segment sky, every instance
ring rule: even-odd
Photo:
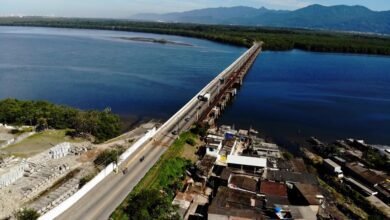
[[[377,11],[390,10],[390,0],[0,0],[0,16],[19,15],[61,16],[68,17],[94,17],[117,18],[126,18],[138,13],[156,13],[177,12],[203,8],[213,7],[248,6],[259,8],[263,6],[272,9],[277,9],[292,10],[304,7],[311,4],[334,5],[340,4],[353,5],[362,5]]]

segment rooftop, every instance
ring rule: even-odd
[[[283,183],[272,182],[266,181],[262,181],[260,185],[260,193],[265,195],[272,196],[278,196],[287,197],[287,188],[285,184]]]
[[[262,211],[261,212],[262,206],[262,202],[256,195],[242,191],[238,190],[230,189],[226,187],[219,187],[218,191],[216,196],[209,207],[208,213],[212,215],[220,215],[239,218],[255,219],[258,220],[264,219]]]
[[[313,185],[309,184],[295,183],[297,184],[294,184],[296,188],[301,194],[305,199],[309,205],[320,205],[320,200],[324,198],[323,197],[318,186]]]
[[[277,168],[280,170],[288,171],[292,171],[292,162],[289,160],[285,160],[281,158],[279,158],[276,160]]]
[[[373,171],[359,165],[360,164],[352,163],[348,163],[350,164],[346,164],[346,167],[356,175],[370,183],[374,185],[375,185],[385,180],[386,178],[385,176],[379,175]]]
[[[299,173],[295,172],[281,171],[267,170],[266,175],[266,179],[269,180],[279,182],[286,182],[301,183],[312,184],[317,185],[318,183],[316,178],[314,175],[306,173]]]
[[[198,164],[197,166],[200,171],[201,171],[202,175],[204,175],[208,176],[217,158],[210,156],[206,155]]]
[[[248,177],[250,176],[236,175],[232,175],[229,182],[229,188],[230,186],[233,188],[239,188],[248,191],[252,192],[256,192],[257,190],[257,186],[258,180],[254,178]]]
[[[227,181],[229,178],[232,172],[232,170],[230,168],[226,167],[225,167],[222,172],[220,176],[221,179]]]
[[[260,167],[267,167],[267,160],[266,158],[250,157],[246,156],[228,155],[227,159],[227,163],[230,164],[243,165],[247,166]]]

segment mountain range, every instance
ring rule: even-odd
[[[190,11],[161,14],[153,14],[149,13],[139,14],[131,17],[130,19],[152,21],[188,23],[213,24],[234,25],[259,26],[298,28],[320,29],[344,31],[367,32],[385,34],[390,34],[390,11],[374,11],[362,6],[348,6],[344,5],[326,6],[315,4],[303,8],[291,11],[285,10],[271,10],[263,7],[259,8],[246,7],[242,6],[199,9]]]

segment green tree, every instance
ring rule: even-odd
[[[177,213],[177,207],[172,205],[172,202],[169,196],[167,196],[159,190],[155,189],[146,189],[148,190],[143,190],[139,193],[131,197],[127,206],[125,210],[130,220],[155,220],[153,219],[162,220],[179,220],[180,216]]]
[[[42,131],[48,128],[48,123],[46,118],[41,118],[43,117],[39,118],[37,121],[37,125],[36,128],[38,131]]]

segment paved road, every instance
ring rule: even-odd
[[[230,77],[235,70],[243,65],[242,61],[248,58],[243,55],[240,59],[236,61],[223,72],[214,79],[205,87],[181,109],[165,123],[159,129],[155,137],[155,141],[151,141],[144,146],[140,147],[139,151],[122,164],[127,164],[129,172],[125,175],[112,173],[70,208],[55,219],[64,220],[74,219],[91,220],[99,219],[106,220],[109,216],[148,171],[157,161],[166,149],[174,140],[177,136],[173,135],[173,131],[181,132],[188,129],[196,120],[196,114],[204,111],[209,105],[205,102],[198,101],[198,95],[208,92],[211,93],[211,100],[217,96],[217,89],[221,87],[219,79]],[[138,159],[145,155],[145,160],[141,163]],[[253,51],[254,46],[248,51]]]
[[[117,173],[112,173],[73,206],[57,218],[55,219],[64,220],[107,220],[110,215],[119,205],[148,171],[157,161],[167,148],[163,147],[155,147],[151,144],[149,144],[139,151],[132,157],[128,160],[128,172],[124,176],[122,172]],[[140,162],[138,158],[143,156],[145,156],[144,162]]]

